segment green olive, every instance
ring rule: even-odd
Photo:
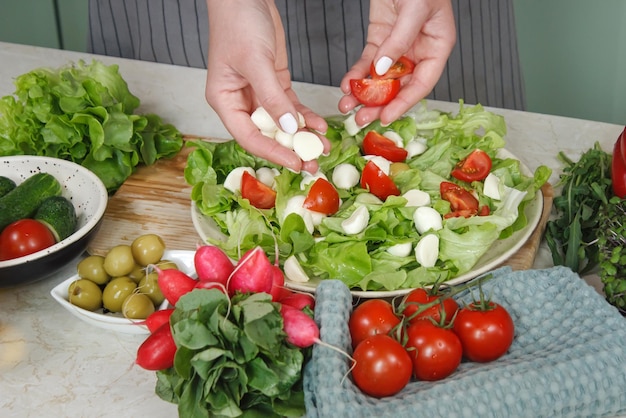
[[[140,282],[137,288],[139,292],[148,296],[156,306],[162,304],[165,298],[158,284],[158,273],[152,272],[144,276],[144,277]]]
[[[159,269],[163,270],[170,269],[174,269],[178,270],[179,268],[177,264],[173,261],[169,260],[162,260],[155,264]]]
[[[105,285],[110,279],[110,275],[104,270],[104,262],[105,258],[103,256],[95,255],[90,255],[83,259],[78,263],[77,270],[79,277],[90,280],[98,285]]]
[[[132,253],[131,246],[122,244],[114,247],[109,250],[105,257],[104,266],[105,271],[112,277],[116,277],[125,276],[131,273],[135,265]]]
[[[78,279],[70,284],[68,291],[68,300],[71,304],[90,311],[95,311],[102,307],[102,292],[99,286],[90,280],[86,279]]]
[[[127,296],[122,305],[122,312],[125,317],[131,319],[144,319],[146,318],[155,311],[155,307],[151,299],[147,295],[140,293],[132,293]]]
[[[410,169],[409,165],[405,163],[401,162],[392,162],[390,166],[389,176],[393,178],[394,177],[399,174]]]
[[[159,262],[163,256],[165,249],[165,244],[163,240],[159,235],[153,234],[145,234],[136,238],[131,245],[133,257],[138,264],[145,266]]]
[[[127,276],[113,278],[107,285],[102,293],[102,300],[104,308],[112,312],[121,312],[123,303],[127,296],[135,291],[137,284]]]
[[[135,264],[133,270],[127,275],[132,279],[137,283],[138,283],[146,276],[147,272],[145,267],[138,264]]]

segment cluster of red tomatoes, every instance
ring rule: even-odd
[[[352,375],[355,384],[366,394],[379,398],[394,395],[404,388],[411,380],[434,381],[448,377],[458,368],[462,360],[477,362],[488,362],[498,359],[507,352],[514,338],[514,323],[508,311],[502,305],[482,298],[462,307],[452,298],[440,292],[419,288],[406,295],[398,306],[384,299],[370,299],[355,307],[349,321],[349,328],[352,340],[354,365]]]

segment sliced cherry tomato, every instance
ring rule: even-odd
[[[419,320],[408,326],[406,348],[412,360],[413,366],[413,373],[416,378],[420,380],[431,381],[439,380],[449,376],[457,369],[462,359],[463,349],[458,336],[453,332],[451,328],[442,327],[429,320]]]
[[[482,302],[476,301],[459,310],[453,326],[454,331],[458,336],[462,344],[465,357],[471,361],[480,362],[487,362],[495,360],[505,354],[512,344],[514,337],[514,322],[506,309],[497,303],[490,301]]]
[[[362,144],[363,150],[366,155],[374,155],[381,156],[392,162],[402,162],[406,160],[408,153],[405,149],[398,147],[394,141],[377,132],[372,130],[367,133]]]
[[[244,171],[242,176],[241,193],[243,198],[248,199],[253,206],[260,209],[269,209],[275,207],[276,191],[264,184],[249,173]]]
[[[479,203],[475,196],[467,190],[454,183],[444,181],[440,183],[440,193],[442,198],[450,203],[451,213],[443,216],[447,218],[453,216],[462,216],[467,217],[472,216],[478,213]]]
[[[387,334],[400,323],[400,318],[395,314],[394,309],[391,303],[381,299],[369,299],[356,307],[352,313],[349,320],[349,329],[352,340],[353,347],[355,347],[369,336],[380,334]]]
[[[400,79],[375,79],[367,78],[365,79],[354,79],[350,80],[351,90],[352,95],[362,104],[365,106],[382,106],[390,102],[399,92],[401,85]]]
[[[375,66],[373,62],[370,67],[370,74],[373,79],[378,79],[399,78],[413,72],[415,65],[409,58],[405,56],[401,56],[391,67],[386,73],[382,75],[378,75],[375,70]]]
[[[458,303],[452,298],[436,292],[432,292],[424,288],[417,288],[408,293],[404,298],[402,304],[403,308],[402,313],[412,323],[419,320],[430,318],[439,324],[442,320],[445,315],[445,323],[449,324],[459,308]],[[422,312],[418,313],[417,312],[421,305],[429,304],[434,301],[439,301],[440,303],[428,308]]]
[[[32,219],[21,219],[6,226],[0,235],[0,261],[12,259],[28,255],[52,246],[56,243],[54,236],[48,227],[39,221]]]
[[[363,170],[361,177],[361,187],[367,189],[381,200],[385,200],[388,196],[393,195],[397,196],[401,193],[391,178],[386,174],[372,161],[368,161]]]
[[[303,207],[310,210],[328,215],[332,215],[338,211],[340,206],[340,200],[338,192],[332,184],[327,180],[323,178],[318,178],[311,187],[307,196],[303,204]]]
[[[450,174],[455,178],[459,180],[468,182],[484,180],[490,172],[492,165],[492,160],[486,152],[480,149],[475,149],[463,160],[458,163]]]
[[[483,205],[479,210],[478,215],[481,216],[488,216],[490,213],[490,209],[488,205]]]
[[[355,383],[359,389],[368,395],[380,398],[396,394],[408,384],[412,373],[412,362],[409,354],[398,341],[387,335],[379,334],[367,338],[356,347],[353,353],[355,363],[351,373]]]

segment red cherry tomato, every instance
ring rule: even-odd
[[[396,79],[376,79],[367,78],[363,79],[354,79],[350,80],[351,92],[354,97],[362,104],[365,106],[382,106],[390,102],[399,92],[401,85],[400,80]]]
[[[391,67],[386,73],[382,75],[378,75],[375,70],[375,66],[373,62],[370,67],[370,74],[373,79],[378,79],[399,78],[413,72],[415,65],[409,58],[405,56],[401,56]]]
[[[462,216],[467,217],[472,216],[478,213],[479,203],[477,199],[467,190],[454,183],[444,181],[440,183],[440,193],[442,198],[450,203],[451,212],[443,216],[445,217]]]
[[[393,306],[387,301],[380,299],[369,299],[356,307],[352,313],[349,320],[349,329],[352,340],[353,348],[368,337],[379,334],[387,334],[400,323],[400,318],[395,314]]]
[[[505,354],[512,344],[514,337],[514,323],[508,311],[500,305],[491,301],[484,303],[477,301],[461,309],[458,313],[453,326],[454,331],[458,336],[462,344],[465,357],[471,361],[480,362],[487,362],[495,360]]]
[[[408,352],[412,359],[414,376],[419,380],[432,381],[439,380],[449,376],[457,369],[462,359],[463,349],[460,341],[456,334],[449,328],[445,328],[438,325],[429,320],[419,320],[410,325],[407,330],[407,340],[406,347]]]
[[[403,346],[393,338],[386,335],[379,334],[369,337],[358,345],[352,354],[356,364],[352,370],[352,376],[357,387],[368,395],[380,398],[396,394],[406,386],[411,378],[412,370],[411,358]]]
[[[490,172],[492,165],[492,160],[486,152],[480,149],[475,149],[463,160],[456,164],[455,168],[452,170],[451,175],[456,179],[467,182],[478,181],[484,180]]]
[[[406,160],[408,153],[405,149],[397,146],[394,141],[377,132],[372,130],[367,133],[362,144],[363,150],[366,155],[374,155],[381,156],[392,162],[402,162]]]
[[[338,192],[330,182],[323,178],[318,178],[311,187],[307,196],[302,206],[307,209],[329,215],[336,213],[339,209],[340,205],[340,200]]]
[[[408,318],[410,323],[420,320],[430,318],[439,324],[445,315],[445,324],[450,323],[455,314],[459,310],[459,305],[453,298],[435,293],[431,293],[427,290],[423,288],[417,288],[408,293],[403,300],[403,315]],[[420,313],[416,313],[421,305],[427,304],[436,301],[440,302]]]
[[[31,219],[21,219],[6,226],[0,235],[0,261],[12,259],[31,254],[49,247],[56,243],[54,236],[47,226],[37,220]]]
[[[274,207],[276,196],[276,191],[275,191],[257,179],[245,170],[242,176],[241,191],[242,197],[249,200],[254,207],[261,209],[269,209]]]
[[[397,196],[401,193],[391,178],[386,174],[372,161],[368,161],[363,170],[361,178],[361,187],[367,189],[381,200],[385,200],[388,196],[393,195]]]

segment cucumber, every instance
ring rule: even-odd
[[[76,229],[78,221],[74,206],[69,200],[62,196],[52,196],[42,201],[33,218],[43,223],[49,228],[55,237],[56,241],[58,242],[70,236]]]
[[[50,174],[46,173],[36,173],[22,182],[10,192],[0,198],[0,231],[8,225],[20,219],[31,218],[35,213],[43,201],[48,197],[61,195],[62,188],[58,180]]]
[[[2,176],[0,176],[0,197],[4,196],[5,195],[16,187],[16,185],[14,181],[6,177]]]

